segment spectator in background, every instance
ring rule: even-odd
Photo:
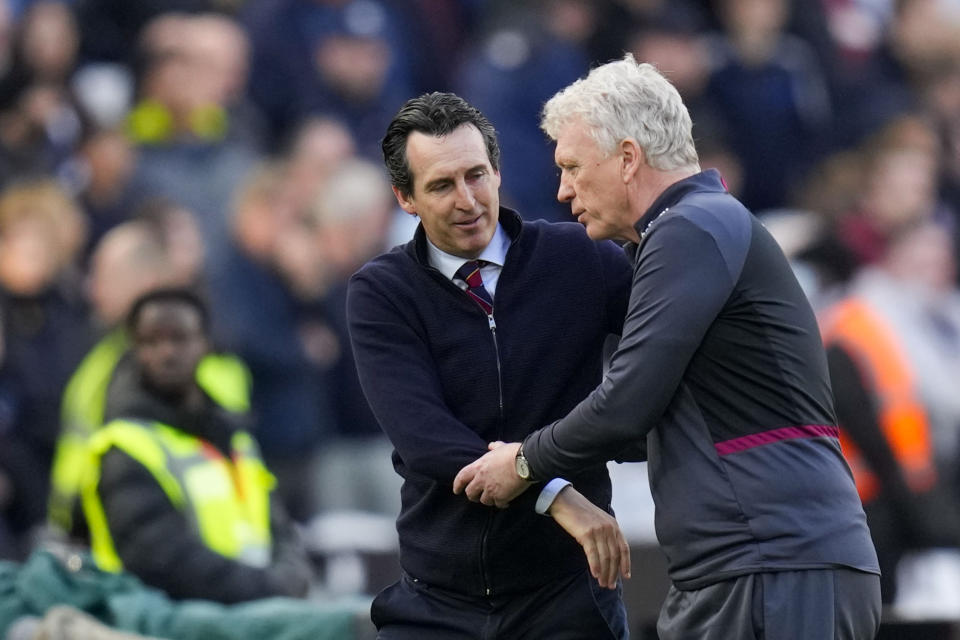
[[[288,137],[296,124],[312,113],[333,115],[348,126],[362,155],[375,159],[378,149],[379,137],[396,108],[412,90],[412,57],[407,50],[411,47],[418,48],[421,44],[411,38],[400,11],[387,0],[280,0],[276,2],[253,3],[244,16],[252,41],[251,96],[266,114],[276,139]]]
[[[723,122],[731,148],[737,153],[744,169],[742,198],[745,205],[755,211],[783,206],[813,162],[826,151],[825,143],[832,126],[831,105],[825,78],[814,53],[805,42],[785,32],[791,6],[789,0],[722,0],[719,13],[725,28],[721,35],[713,40],[710,55],[713,65],[707,90],[712,105]]]
[[[139,0],[133,3],[123,0],[83,0],[75,3],[81,34],[81,52],[84,59],[103,62],[119,63],[131,66],[135,64],[134,53],[129,45],[136,41],[145,26],[159,15],[166,13],[198,13],[210,11],[236,9],[244,0]]]
[[[10,0],[0,0],[0,77],[5,76],[8,74],[13,63],[13,34],[15,22]]]
[[[867,0],[819,0],[817,8],[827,26],[829,36],[826,41],[813,44],[819,54],[832,89],[835,120],[833,136],[837,149],[846,149],[860,144],[864,139],[898,114],[912,107],[914,100],[906,70],[897,56],[893,38],[896,6],[906,3],[874,2]],[[810,11],[797,11],[801,15]]]
[[[929,120],[937,137],[940,161],[939,189],[940,197],[951,209],[953,214],[954,238],[955,245],[960,253],[960,180],[960,55],[952,59],[939,61],[930,65],[922,78],[920,88],[924,114]]]
[[[81,134],[81,114],[72,94],[69,82],[77,63],[78,30],[71,9],[66,3],[52,1],[32,3],[17,26],[14,43],[12,66],[0,80],[0,144],[5,152],[0,157],[8,164],[4,169],[5,176],[34,173],[53,173],[69,157]]]
[[[188,22],[188,32],[179,36],[187,42],[195,70],[193,76],[196,86],[203,86],[208,94],[210,103],[220,105],[226,112],[229,122],[229,135],[231,139],[244,142],[247,146],[259,150],[263,148],[267,140],[266,122],[258,109],[247,96],[247,87],[250,59],[250,45],[247,33],[243,26],[234,19],[218,13],[203,13],[191,17]]]
[[[645,61],[660,69],[676,88],[689,108],[694,125],[694,143],[718,144],[727,135],[720,117],[711,103],[707,90],[712,70],[708,36],[704,36],[705,21],[700,14],[684,4],[671,5],[662,8],[654,15],[639,23],[627,36],[625,49],[633,53],[636,59]]]
[[[343,162],[330,173],[317,189],[308,215],[319,231],[320,250],[333,281],[343,284],[357,270],[371,258],[391,248],[386,244],[397,202],[390,196],[389,181],[380,165],[358,158]]]
[[[224,248],[228,228],[227,215],[233,193],[245,174],[259,159],[258,149],[248,141],[251,136],[241,130],[243,122],[232,117],[231,108],[237,86],[244,86],[240,78],[245,52],[235,50],[243,44],[242,33],[226,18],[198,17],[180,14],[163,14],[151,21],[140,35],[141,67],[138,72],[138,100],[128,116],[128,132],[136,144],[139,157],[133,181],[136,189],[146,196],[163,196],[185,206],[197,215],[210,259],[215,259]],[[213,64],[204,48],[209,41],[223,43],[232,55],[233,64]]]
[[[960,378],[960,292],[955,287],[956,261],[949,232],[937,224],[922,219],[899,229],[890,239],[880,260],[858,272],[844,298],[822,312],[822,324],[839,422],[843,430],[845,455],[851,465],[881,564],[883,602],[894,603],[898,595],[898,564],[907,552],[942,547],[960,551],[960,456],[960,401],[955,384]],[[958,610],[951,605],[951,616]]]
[[[316,456],[325,436],[334,429],[331,402],[324,380],[335,355],[328,329],[314,317],[303,318],[303,306],[294,281],[286,279],[278,264],[278,256],[285,251],[310,251],[305,245],[303,219],[289,198],[283,166],[265,165],[248,175],[236,195],[231,218],[231,231],[224,259],[211,264],[209,288],[216,337],[231,351],[239,355],[250,368],[253,381],[252,405],[258,436],[268,466],[278,477],[280,495],[294,519],[305,523],[315,512],[313,473]],[[325,275],[311,272],[311,286],[325,287]]]
[[[3,376],[7,383],[7,436],[21,454],[25,471],[21,478],[33,476],[31,494],[26,494],[27,486],[17,487],[18,496],[29,509],[24,512],[25,521],[16,524],[21,533],[42,522],[42,509],[59,422],[57,409],[60,394],[70,374],[91,342],[86,306],[81,296],[75,261],[83,244],[84,228],[82,216],[75,204],[55,183],[46,180],[11,184],[0,195],[0,306],[3,310],[4,350]]]
[[[635,37],[638,31],[643,32],[649,27],[656,29],[666,20],[675,24],[680,22],[701,24],[701,32],[713,26],[709,19],[713,2],[706,0],[602,0],[592,3],[598,12],[598,22],[595,32],[589,41],[591,60],[600,63],[622,56],[624,52],[631,49],[630,43]]]
[[[549,146],[536,125],[538,113],[543,103],[557,90],[575,79],[590,67],[584,43],[588,33],[568,27],[567,8],[584,13],[583,20],[591,20],[594,8],[584,3],[567,4],[553,1],[536,5],[506,3],[474,44],[466,50],[455,84],[458,93],[486,114],[497,129],[503,152],[503,197],[505,205],[521,210],[526,219],[569,220],[569,213],[555,201],[555,172]]]
[[[78,518],[79,485],[85,466],[85,447],[90,436],[103,425],[108,387],[115,378],[117,366],[129,349],[128,335],[120,325],[134,300],[152,290],[165,286],[196,286],[201,276],[203,255],[195,225],[189,212],[168,202],[153,202],[139,213],[136,219],[119,225],[110,231],[96,248],[91,261],[89,292],[101,338],[86,355],[67,383],[60,408],[61,428],[53,464],[47,519],[54,534],[84,540],[87,536],[82,518]],[[250,375],[244,364],[232,355],[212,352],[203,357],[197,372],[197,383],[224,408],[235,411],[249,411]]]
[[[36,500],[45,490],[44,479],[37,475],[35,455],[30,451],[17,433],[19,413],[18,381],[13,371],[5,364],[4,341],[4,308],[0,303],[0,558],[19,562],[27,557],[35,541],[35,525],[42,518]]]
[[[15,81],[32,82],[66,87],[77,65],[79,41],[79,31],[73,11],[68,3],[48,0],[39,0],[31,3],[19,20],[19,36],[16,50],[15,67],[8,76]]]
[[[195,215],[188,209],[171,200],[164,198],[145,199],[134,212],[134,218],[143,221],[152,226],[165,251],[168,264],[168,281],[202,290],[206,284],[205,269],[206,261],[206,249],[203,242],[202,233]]]
[[[176,599],[197,598],[232,603],[273,596],[304,596],[312,579],[306,555],[273,492],[275,482],[262,461],[243,414],[226,411],[197,384],[197,367],[210,350],[208,313],[202,300],[186,289],[161,289],[147,293],[134,302],[125,324],[132,343],[131,357],[122,359],[108,391],[105,426],[89,440],[90,462],[84,473],[82,496],[95,560],[103,570],[125,570]]]
[[[937,219],[946,224],[955,224],[951,211],[938,197],[938,180],[940,173],[940,150],[935,133],[925,121],[913,116],[904,116],[891,122],[864,143],[860,157],[863,164],[863,173],[855,206],[838,220],[836,233],[841,244],[848,248],[858,264],[864,265],[876,262],[886,255],[888,243],[900,232],[926,219]]]
[[[100,338],[79,363],[67,382],[61,385],[62,400],[53,404],[60,409],[60,428],[52,469],[48,522],[63,534],[84,535],[74,526],[79,522],[74,513],[79,508],[78,493],[83,464],[83,448],[90,435],[103,424],[103,414],[107,387],[117,362],[129,346],[120,325],[133,300],[145,292],[162,284],[174,284],[169,278],[170,268],[162,241],[150,225],[142,221],[129,221],[114,227],[96,245],[91,256],[87,290],[92,312],[91,322]]]
[[[68,178],[70,185],[87,219],[89,231],[84,253],[84,263],[88,259],[93,249],[110,229],[129,218],[138,197],[130,182],[136,163],[136,152],[129,140],[121,130],[90,127],[80,141],[74,155]]]
[[[334,412],[336,432],[324,443],[317,466],[317,489],[320,509],[361,509],[396,516],[398,512],[399,481],[390,462],[392,447],[370,410],[359,383],[347,324],[346,303],[348,278],[367,261],[389,249],[388,240],[396,211],[396,202],[391,195],[388,181],[381,167],[359,158],[342,163],[320,184],[308,214],[316,242],[315,257],[325,265],[311,269],[313,273],[324,270],[329,272],[328,283],[316,302],[320,316],[329,328],[336,343],[336,354],[326,377]]]
[[[284,152],[286,189],[295,210],[305,211],[311,206],[320,186],[337,166],[355,156],[356,152],[356,143],[352,134],[345,124],[335,118],[323,115],[312,115],[299,122]]]
[[[693,124],[693,135],[702,169],[715,168],[719,170],[730,193],[737,197],[743,197],[744,179],[744,166],[739,154],[730,144],[727,125],[712,103],[707,89],[712,69],[707,37],[703,36],[706,20],[688,4],[678,3],[661,6],[653,15],[649,15],[627,38],[627,50],[632,52],[635,58],[654,65],[667,77],[680,94],[690,113]]]

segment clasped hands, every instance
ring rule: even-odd
[[[629,547],[615,519],[609,514],[595,505],[571,486],[566,486],[557,496],[548,512],[554,520],[583,547],[592,574],[601,587],[616,589],[618,574],[629,579],[631,568]],[[488,445],[489,452],[461,469],[453,481],[454,494],[464,493],[469,500],[502,509],[508,507],[510,502],[525,491],[531,485],[516,474],[515,459],[520,444],[496,441]]]
[[[453,489],[455,494],[464,493],[469,500],[489,506],[495,506],[502,509],[507,507],[511,501],[524,492],[532,484],[522,479],[516,472],[515,460],[520,444],[497,441],[489,444],[487,453],[460,470],[454,480]]]

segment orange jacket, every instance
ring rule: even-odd
[[[836,303],[821,317],[821,328],[825,347],[838,346],[848,353],[861,372],[865,384],[877,402],[876,411],[880,428],[898,463],[911,490],[918,493],[930,490],[937,481],[927,414],[917,395],[911,366],[895,333],[866,301],[853,297]],[[862,454],[841,426],[841,446],[851,468],[862,502],[868,503],[877,497],[881,489],[880,479],[872,472]]]

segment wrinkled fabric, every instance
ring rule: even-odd
[[[51,551],[37,551],[22,565],[6,562],[0,564],[0,638],[13,623],[24,616],[43,616],[47,610],[59,605],[68,605],[88,613],[113,629],[174,640],[361,640],[363,630],[357,625],[365,620],[370,605],[364,598],[324,603],[284,598],[272,598],[234,605],[225,605],[199,600],[173,601],[160,591],[149,588],[128,573],[113,574],[99,571],[88,554],[65,554],[63,560]]]

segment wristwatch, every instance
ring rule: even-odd
[[[534,478],[527,459],[524,455],[522,443],[517,452],[515,459],[515,469],[520,478],[529,482],[533,482]]]

